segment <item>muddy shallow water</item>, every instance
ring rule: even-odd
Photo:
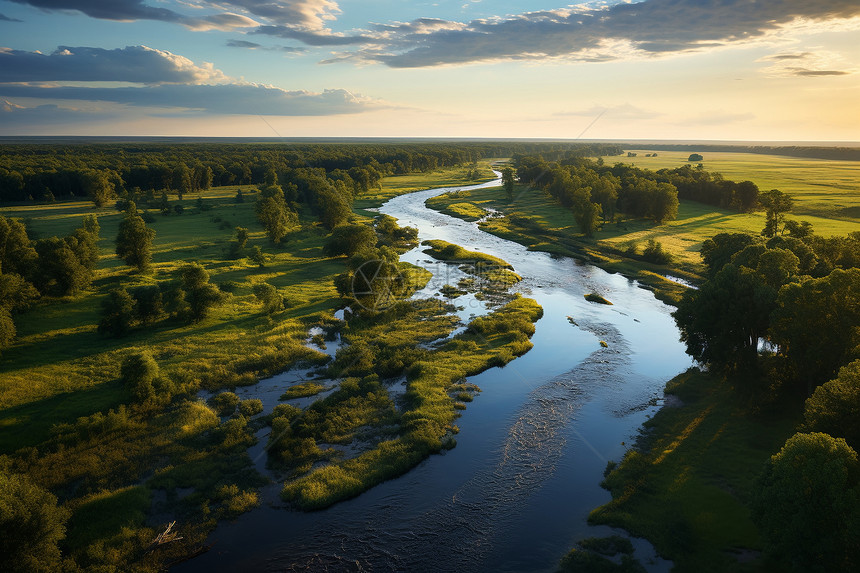
[[[173,569],[177,571],[247,570],[282,571],[552,571],[579,538],[620,533],[607,527],[591,527],[585,521],[590,510],[611,498],[599,485],[608,460],[619,460],[642,424],[662,403],[664,382],[690,366],[668,308],[633,281],[569,259],[550,256],[480,231],[476,225],[424,208],[424,201],[449,189],[434,189],[393,198],[379,209],[418,229],[420,240],[441,239],[506,259],[524,279],[512,289],[537,300],[545,314],[537,323],[531,351],[502,368],[493,368],[467,380],[483,389],[458,420],[457,448],[431,457],[404,476],[382,484],[356,498],[319,512],[303,513],[288,509],[278,500],[279,483],[263,489],[261,507],[232,522],[221,523],[209,539],[211,551]],[[400,258],[423,266],[437,275],[419,296],[431,296],[446,283],[457,284],[451,267],[431,260],[418,248]],[[671,564],[656,557],[647,542],[634,539],[638,558],[651,571],[666,571]],[[241,390],[242,397],[259,397],[268,388],[279,388],[291,378],[290,372]],[[485,312],[485,304],[472,296],[455,299],[462,319]],[[250,450],[258,468],[265,469],[264,439]],[[613,303],[612,307],[587,302],[582,295],[596,291]]]

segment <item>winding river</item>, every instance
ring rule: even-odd
[[[581,538],[623,532],[586,524],[588,512],[611,498],[599,485],[608,460],[619,460],[644,421],[662,405],[664,382],[690,366],[668,308],[631,280],[573,260],[536,252],[479,230],[476,225],[425,208],[424,200],[453,189],[442,187],[392,198],[379,210],[419,229],[419,240],[441,239],[506,259],[524,279],[514,289],[536,300],[545,309],[532,340],[534,349],[502,368],[493,368],[468,380],[483,389],[458,421],[457,448],[429,458],[402,477],[384,483],[354,499],[316,513],[291,511],[278,500],[279,483],[263,489],[261,506],[232,522],[221,523],[209,539],[212,550],[173,569],[179,571],[248,570],[277,571],[501,571],[534,572],[554,571],[561,557]],[[437,274],[430,286],[437,289],[449,281],[450,266],[431,261],[418,247],[401,257]],[[273,388],[271,396],[279,395],[284,385],[306,374],[298,371],[238,391],[242,397],[259,396],[260,389]],[[651,571],[667,571],[671,564],[655,556],[647,541],[633,539],[637,557]],[[483,304],[471,297],[459,297],[462,318],[484,312]],[[586,302],[583,294],[596,291],[615,304],[608,306]],[[250,453],[264,470],[263,440]],[[453,190],[500,185],[500,180]]]

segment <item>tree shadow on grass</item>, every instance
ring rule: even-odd
[[[74,422],[78,418],[119,406],[128,401],[129,395],[120,382],[116,380],[92,388],[65,393],[3,410],[0,414],[0,453],[11,453],[21,448],[35,446],[47,440],[51,434],[51,428],[57,424]]]

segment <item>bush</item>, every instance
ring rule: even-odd
[[[218,414],[224,416],[228,416],[233,414],[240,401],[239,397],[234,392],[222,392],[212,398],[211,401]]]
[[[662,244],[653,239],[649,239],[642,255],[642,259],[646,261],[661,265],[670,263],[672,259],[671,255],[667,252],[663,250]]]
[[[284,300],[275,287],[267,283],[263,282],[254,285],[253,290],[255,297],[262,303],[264,313],[271,314],[284,310]]]
[[[69,516],[68,510],[57,506],[57,499],[53,494],[34,484],[26,476],[12,475],[0,471],[0,570],[10,573],[27,572],[53,571],[58,568],[60,557],[58,543],[65,537],[65,524]]]
[[[127,356],[123,361],[121,367],[121,380],[132,394],[137,402],[143,402],[155,397],[156,382],[160,375],[160,369],[148,350]]]
[[[249,418],[263,412],[263,405],[261,399],[247,399],[239,402],[238,407],[241,415]]]

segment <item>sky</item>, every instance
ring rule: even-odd
[[[613,0],[572,4],[551,0],[446,0],[410,2],[383,0],[0,0],[0,135],[219,136],[242,137],[442,137],[776,141],[859,141],[860,135],[860,0]]]

